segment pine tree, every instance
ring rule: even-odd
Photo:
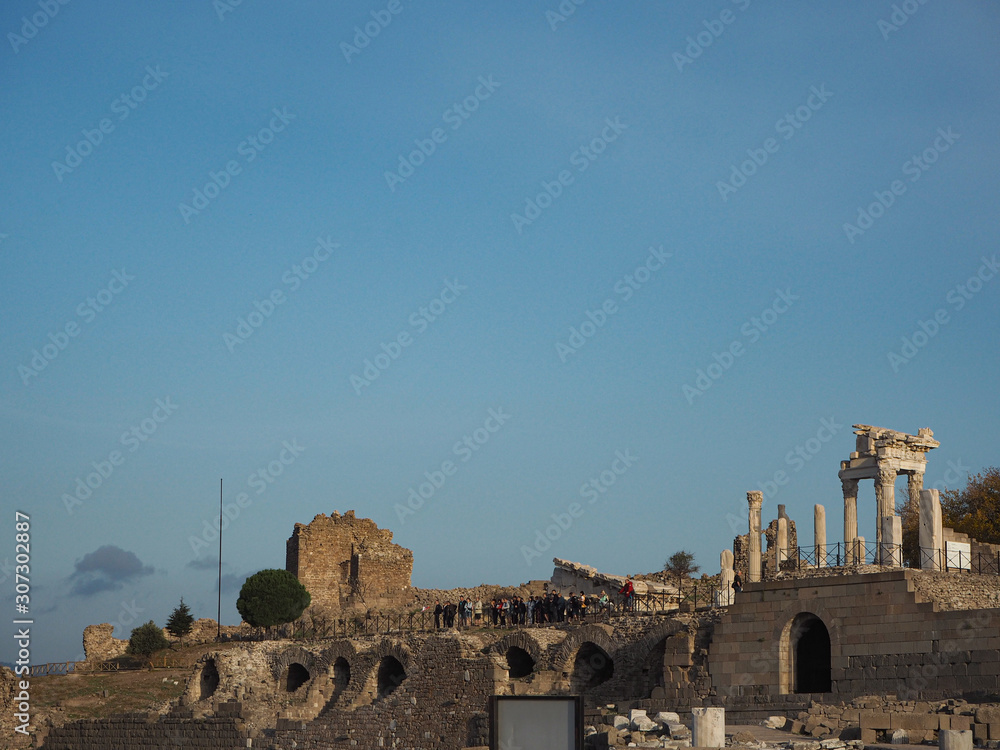
[[[194,619],[190,612],[189,608],[181,597],[180,604],[173,611],[166,624],[166,628],[169,633],[183,641],[183,637],[187,635],[191,632]]]

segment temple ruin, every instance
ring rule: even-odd
[[[842,461],[839,474],[844,498],[844,541],[850,543],[858,538],[857,505],[859,480],[874,479],[877,506],[875,536],[879,557],[889,553],[881,548],[885,539],[886,519],[897,518],[895,503],[895,480],[899,474],[907,475],[909,495],[912,501],[918,503],[927,461],[927,452],[940,446],[929,428],[920,428],[915,435],[869,425],[855,424],[856,448],[847,461]],[[899,544],[899,536],[886,544]],[[896,523],[889,520],[887,525],[892,526]]]

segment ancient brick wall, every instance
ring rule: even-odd
[[[107,750],[111,748],[143,748],[147,750],[175,750],[179,747],[208,747],[220,750],[245,750],[248,746],[248,734],[239,719],[220,717],[193,720],[187,717],[162,717],[154,713],[115,716],[107,719],[77,721],[51,730],[44,740],[45,750]]]
[[[309,525],[297,524],[286,544],[286,569],[296,575],[311,594],[313,607],[329,613],[351,610],[386,609],[404,605],[409,601],[413,558],[411,551],[393,543],[391,530],[379,529],[371,519],[358,519],[352,510],[342,516],[335,511],[331,516],[317,515]]]
[[[1000,690],[1000,611],[993,609],[942,609],[936,601],[916,594],[914,580],[924,576],[923,591],[947,585],[947,581],[936,582],[920,571],[901,569],[864,575],[835,575],[833,570],[817,570],[813,577],[789,578],[749,584],[717,625],[710,650],[709,665],[715,690],[734,706],[796,696],[797,638],[818,620],[829,635],[831,690],[815,694],[824,700],[842,700],[869,694],[890,694],[927,699],[966,694],[986,694]],[[952,572],[950,581],[958,587],[967,576]]]

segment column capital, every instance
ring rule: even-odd
[[[858,492],[859,479],[841,479],[843,494],[844,492],[845,497],[856,497]]]
[[[882,484],[893,484],[898,476],[898,472],[896,468],[881,466],[878,469],[877,483]]]
[[[763,491],[747,491],[747,500],[751,509],[759,509],[762,507],[763,497]]]

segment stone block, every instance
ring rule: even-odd
[[[725,746],[725,709],[720,707],[692,707],[693,730],[692,745],[696,747],[707,747],[721,748]]]
[[[970,716],[953,715],[950,719],[950,730],[971,730],[972,726],[972,717]]]
[[[860,714],[860,725],[862,729],[886,730],[890,729],[890,714],[876,711],[862,711]]]
[[[976,709],[975,716],[975,722],[983,724],[988,724],[1000,722],[1000,707],[984,706]]]
[[[939,733],[939,750],[972,750],[973,742],[972,732],[965,730],[944,730]]]

